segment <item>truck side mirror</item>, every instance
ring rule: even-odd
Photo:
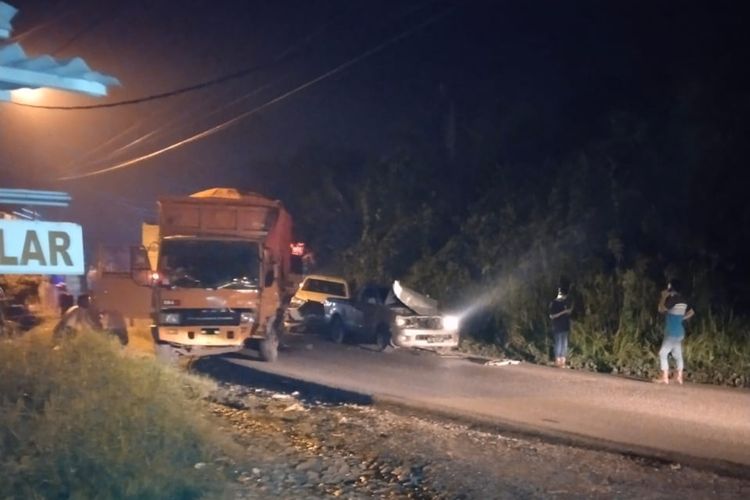
[[[142,246],[132,246],[130,254],[130,270],[133,281],[140,286],[151,286],[151,276],[152,274],[149,262],[148,255],[146,248]]]

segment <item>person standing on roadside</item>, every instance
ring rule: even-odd
[[[552,331],[554,339],[554,345],[555,365],[558,367],[565,367],[568,347],[568,340],[570,329],[570,319],[573,308],[571,302],[568,297],[568,291],[566,286],[561,286],[558,290],[557,296],[549,305],[549,315],[552,325]]]
[[[93,331],[102,329],[101,325],[90,307],[90,297],[87,295],[80,295],[77,300],[77,304],[67,309],[53,330],[53,338],[59,340],[83,330],[88,330]]]
[[[667,289],[661,292],[661,297],[658,306],[658,312],[665,315],[664,339],[659,352],[661,375],[655,382],[669,384],[669,366],[668,357],[670,353],[675,360],[677,370],[676,375],[676,383],[683,384],[683,376],[684,362],[682,354],[682,342],[685,336],[684,322],[694,316],[694,311],[688,304],[681,294],[681,285],[677,279],[671,279],[668,284]]]
[[[60,317],[63,317],[68,309],[74,306],[75,302],[74,296],[68,292],[67,285],[63,282],[56,284],[58,292],[58,304],[60,315]]]

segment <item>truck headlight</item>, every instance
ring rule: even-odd
[[[175,312],[170,312],[168,313],[160,313],[159,318],[160,324],[173,325],[178,325],[180,322],[180,314]]]
[[[301,299],[297,297],[293,297],[290,302],[290,306],[294,308],[297,308],[301,306],[305,303],[305,300]]]
[[[240,323],[243,324],[250,323],[254,323],[255,321],[255,316],[253,312],[241,312],[240,315]]]
[[[460,323],[460,318],[457,316],[449,315],[443,317],[443,325],[444,329],[449,330],[458,330]]]
[[[396,316],[395,321],[395,322],[397,326],[402,328],[406,326],[407,322],[407,320],[405,317],[401,316]]]

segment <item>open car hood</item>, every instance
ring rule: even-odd
[[[402,286],[397,279],[393,284],[392,289],[395,296],[407,307],[420,315],[434,315],[439,314],[438,305],[437,301],[416,292],[408,288]]]

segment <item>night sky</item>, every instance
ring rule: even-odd
[[[452,106],[460,120],[480,117],[489,105],[502,111],[504,103],[523,104],[539,116],[543,125],[526,133],[547,138],[545,152],[524,147],[524,136],[516,137],[508,159],[532,164],[557,149],[597,133],[604,110],[618,108],[636,110],[658,108],[663,95],[682,83],[689,86],[690,74],[710,72],[727,57],[742,61],[746,44],[741,14],[730,3],[642,2],[314,1],[152,1],[110,2],[79,0],[11,1],[20,10],[13,27],[28,53],[83,57],[94,69],[118,77],[124,85],[102,99],[46,91],[38,104],[73,105],[112,102],[168,91],[252,66],[265,67],[249,76],[180,96],[132,106],[94,110],[38,110],[0,103],[0,173],[3,185],[65,190],[74,194],[74,207],[48,216],[82,223],[91,243],[104,240],[119,243],[137,242],[140,220],[151,217],[158,194],[188,193],[212,186],[231,185],[263,192],[267,187],[264,165],[282,164],[312,144],[377,157],[396,147],[405,134],[415,133],[440,142],[439,114]],[[56,181],[61,176],[104,168],[169,145],[265,103],[384,42],[429,20],[430,24],[342,72],[284,100],[216,135],[115,173],[66,182]],[[119,153],[115,150],[153,131],[154,135]]]

